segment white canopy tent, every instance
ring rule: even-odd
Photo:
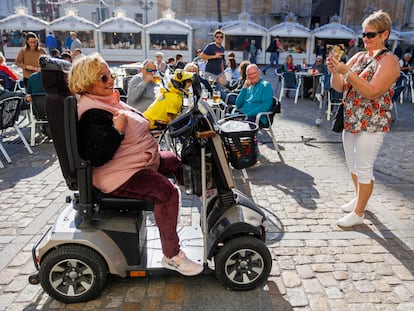
[[[243,60],[243,56],[242,45],[246,38],[249,39],[250,43],[255,42],[256,49],[261,51],[257,54],[256,61],[259,64],[263,64],[265,61],[265,56],[264,52],[266,48],[266,28],[263,27],[249,20],[238,19],[238,21],[230,22],[223,25],[222,29],[225,35],[225,40],[224,44],[226,51],[226,53],[233,52],[235,53],[236,62],[239,63]]]
[[[318,39],[322,39],[325,44],[329,44],[333,45],[341,43],[345,43],[353,38],[357,43],[357,34],[354,30],[347,26],[340,23],[340,18],[337,16],[333,16],[330,23],[314,29],[312,32],[312,39],[310,57],[313,63],[315,56],[313,51],[315,44]]]
[[[66,39],[71,31],[76,31],[78,39],[82,42],[82,52],[85,54],[90,54],[97,51],[97,49],[99,53],[99,45],[97,42],[98,38],[97,34],[97,30],[98,26],[96,24],[76,15],[67,15],[59,18],[50,22],[50,26],[49,29],[54,31],[55,37],[60,40],[64,43]]]
[[[25,40],[21,38],[23,32],[34,32],[40,37],[41,41],[44,40],[49,26],[49,23],[33,16],[27,15],[25,11],[23,11],[18,14],[12,15],[0,20],[0,27],[4,52],[5,57],[9,60],[13,60],[16,58],[19,51],[24,45]]]
[[[175,19],[175,13],[170,10],[163,12],[164,17],[156,20],[150,23],[145,26],[145,39],[144,46],[146,47],[145,58],[154,59],[156,52],[160,51],[165,54],[164,59],[165,61],[168,56],[174,56],[179,53],[183,55],[184,62],[191,61],[193,45],[192,30],[193,30],[191,26],[179,20]]]
[[[102,22],[99,26],[99,30],[98,34],[100,43],[100,48],[101,54],[105,60],[112,62],[135,62],[144,58],[144,51],[145,51],[143,42],[145,34],[143,25],[127,17],[120,16],[108,19]]]
[[[267,32],[267,47],[276,36],[280,36],[280,40],[283,45],[283,51],[279,55],[279,64],[283,63],[287,55],[292,54],[294,64],[298,64],[302,63],[302,58],[307,58],[309,62],[311,32],[308,28],[294,21],[287,21],[276,25],[270,28]]]

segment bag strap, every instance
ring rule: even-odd
[[[365,70],[372,62],[375,58],[376,59],[389,50],[385,48],[379,52],[366,64],[362,68],[359,72],[358,74]],[[352,85],[351,85],[346,94],[343,98],[343,104],[348,96],[353,87]]]

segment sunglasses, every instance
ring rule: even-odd
[[[362,33],[362,37],[364,38],[366,37],[370,39],[371,39],[375,37],[379,34],[381,34],[385,31],[380,31],[382,32],[372,32]]]
[[[149,73],[153,73],[152,72],[156,73],[157,71],[157,69],[145,68],[145,71]]]
[[[114,80],[116,79],[116,74],[114,73],[110,73],[109,75],[105,74],[100,77],[100,81],[104,83],[107,83],[110,77],[111,78]]]
[[[215,38],[219,38],[222,39],[224,37],[222,36],[215,36]]]

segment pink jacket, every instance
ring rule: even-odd
[[[125,132],[125,136],[120,145],[113,158],[103,165],[93,169],[93,185],[105,193],[109,193],[117,189],[129,179],[133,175],[140,170],[147,169],[157,170],[160,163],[160,157],[157,143],[149,131],[149,123],[141,113],[130,106],[119,101],[118,97],[115,92],[113,97],[106,97],[87,94],[78,97],[78,114],[80,119],[83,113],[88,110],[93,108],[102,109],[112,113],[121,110],[126,111],[128,122]]]

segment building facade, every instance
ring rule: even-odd
[[[368,1],[354,0],[222,0],[215,1],[207,0],[167,0],[163,1],[121,0],[3,0],[0,10],[0,15],[4,17],[13,14],[16,6],[21,5],[28,7],[30,13],[45,20],[50,21],[65,14],[65,10],[70,6],[75,7],[79,10],[79,15],[97,24],[104,20],[113,16],[116,9],[122,8],[126,10],[129,17],[142,24],[146,24],[160,18],[166,9],[171,8],[176,14],[176,18],[183,21],[188,20],[195,20],[201,22],[224,22],[237,20],[240,13],[245,12],[249,13],[251,21],[267,28],[282,22],[289,13],[294,13],[299,23],[311,29],[329,23],[330,17],[334,15],[339,15],[343,23],[354,29],[358,30],[364,17],[375,10],[381,9],[389,13],[394,23],[393,28],[397,30],[414,30],[414,0],[372,0]]]
[[[151,56],[156,49],[166,46],[170,47],[171,53],[176,50],[190,49],[187,53],[185,61],[191,60],[195,53],[195,49],[202,48],[211,41],[214,30],[220,27],[226,30],[225,48],[241,54],[241,42],[247,38],[249,41],[254,40],[257,50],[264,51],[273,34],[266,34],[267,30],[283,25],[287,21],[294,20],[294,23],[307,29],[317,31],[326,24],[330,24],[334,17],[337,22],[351,30],[349,35],[341,36],[331,34],[328,38],[330,44],[347,43],[351,38],[356,39],[361,30],[361,23],[366,16],[375,11],[381,9],[389,13],[393,21],[393,29],[397,36],[390,48],[394,48],[398,38],[398,32],[414,30],[414,0],[372,0],[366,1],[354,0],[193,0],[61,0],[1,0],[0,15],[4,17],[13,15],[19,6],[27,7],[27,14],[41,19],[50,23],[50,28],[37,32],[43,43],[47,31],[54,31],[58,38],[63,41],[71,30],[80,30],[85,49],[96,50],[105,49],[109,50],[122,49],[145,51],[144,56]],[[298,52],[297,56],[310,58],[315,44],[314,33],[296,36],[287,30],[277,34],[284,37],[287,52]],[[12,29],[2,25],[2,47],[19,47],[23,32],[35,29]],[[81,23],[96,25],[86,29],[58,26],[56,22],[65,17],[69,17],[71,11],[76,11],[77,16],[85,20]],[[167,27],[153,24],[162,19],[167,11],[172,11],[179,29],[191,25],[189,35],[186,28],[180,33]],[[121,9],[131,21],[128,28],[123,28],[115,22],[104,31],[95,29],[117,17]],[[414,40],[404,39],[403,45],[411,45]],[[257,62],[264,62],[266,57],[264,52]]]

